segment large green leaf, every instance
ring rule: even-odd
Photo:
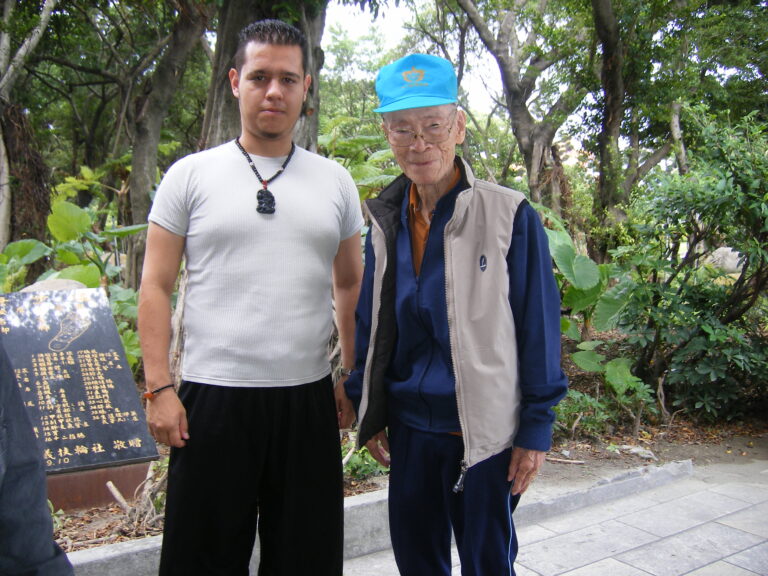
[[[594,350],[601,346],[605,342],[602,340],[589,340],[583,341],[578,343],[577,348],[580,350]]]
[[[95,288],[100,286],[101,275],[97,266],[92,263],[87,265],[81,265],[71,266],[62,270],[51,276],[51,278],[68,279],[79,281],[89,288]]]
[[[141,356],[141,352],[140,343],[138,335],[135,331],[128,329],[120,330],[120,335],[127,361],[132,368],[136,366],[138,360]]]
[[[573,340],[577,341],[581,338],[578,322],[570,318],[566,317],[561,317],[561,333],[569,338]]]
[[[643,382],[631,373],[631,363],[629,359],[625,358],[615,358],[608,362],[605,367],[606,381],[619,395],[624,395],[628,390]]]
[[[556,264],[559,270],[572,285],[581,290],[587,290],[597,285],[600,279],[600,271],[596,263],[587,257],[576,253],[574,247],[568,244],[559,244],[554,247],[553,256]]]
[[[390,148],[385,149],[374,152],[367,157],[367,163],[372,164],[380,164],[394,159],[394,155]]]
[[[394,176],[386,174],[381,174],[373,177],[356,180],[357,185],[360,187],[378,188],[382,189],[392,182]]]
[[[596,352],[593,350],[585,350],[583,351],[576,352],[571,355],[573,362],[583,370],[589,372],[603,372],[604,368],[601,361],[605,360],[605,356]]]
[[[569,246],[573,249],[573,243],[569,234],[563,230],[554,230],[549,228],[545,228],[545,232],[548,238],[548,242],[551,256],[555,259],[555,252],[558,246],[565,245]]]
[[[73,244],[63,244],[56,247],[55,254],[56,260],[59,262],[70,266],[80,264],[85,258],[84,252]]]
[[[72,203],[64,201],[58,201],[53,204],[52,212],[48,217],[48,227],[53,237],[60,242],[65,242],[80,239],[91,227],[91,220],[87,212]]]
[[[563,297],[563,306],[571,309],[571,314],[576,314],[594,305],[599,299],[603,288],[602,284],[599,283],[588,290],[577,289],[574,285],[567,288]]]
[[[583,255],[576,255],[573,264],[573,273],[572,284],[576,287],[583,290],[587,290],[598,285],[600,278],[600,274],[599,269],[596,263],[588,257]]]
[[[21,264],[26,265],[30,264],[47,255],[50,251],[49,247],[35,239],[25,239],[9,243],[2,252],[10,258],[18,260]]]
[[[358,164],[350,167],[349,171],[355,182],[359,182],[362,180],[374,178],[381,175],[381,170],[373,165],[365,164]]]
[[[629,301],[629,297],[625,287],[620,284],[608,290],[601,296],[596,305],[593,317],[593,326],[598,330],[602,331],[609,330],[615,327],[620,317],[621,313],[626,307]]]
[[[105,230],[101,233],[105,236],[110,237],[116,237],[121,238],[129,236],[137,233],[147,229],[149,224],[137,224],[135,225],[127,226]]]
[[[138,294],[134,289],[123,287],[117,284],[110,284],[109,291],[110,303],[114,314],[126,318],[136,319],[138,315],[138,308],[137,304]]]

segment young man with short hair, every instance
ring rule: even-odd
[[[230,78],[233,95],[238,98],[242,128],[238,139],[182,159],[171,167],[160,185],[151,211],[139,309],[139,327],[146,372],[149,428],[157,440],[172,446],[160,575],[246,575],[257,530],[260,538],[260,576],[341,575],[343,523],[343,494],[338,427],[348,427],[354,415],[342,385],[333,387],[327,347],[332,330],[332,293],[335,300],[343,367],[352,367],[354,312],[361,274],[360,233],[362,218],[357,191],[349,173],[338,164],[295,146],[291,137],[312,79],[306,72],[306,39],[298,29],[279,21],[266,19],[243,29]],[[183,255],[189,279],[184,312],[185,345],[181,387],[176,395],[169,374],[170,302]]]

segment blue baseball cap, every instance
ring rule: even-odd
[[[377,76],[375,85],[380,104],[374,111],[380,113],[390,112],[407,109],[443,105],[457,102],[457,80],[453,66],[449,61],[437,56],[422,54],[411,54],[381,68]]]

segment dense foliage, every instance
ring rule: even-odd
[[[568,430],[580,424],[584,432],[596,433],[620,412],[630,415],[637,433],[644,412],[669,421],[673,412],[680,410],[707,421],[762,415],[768,399],[768,228],[768,138],[765,127],[751,114],[733,125],[717,121],[699,110],[690,114],[689,120],[697,129],[698,148],[692,152],[690,171],[684,175],[661,170],[635,191],[626,221],[627,243],[614,250],[612,264],[599,266],[555,243],[555,259],[563,279],[565,305],[583,328],[593,321],[598,329],[618,328],[621,346],[614,348],[612,361],[598,351],[605,343],[591,340],[589,329],[580,331],[568,320],[565,331],[575,340],[584,340],[572,358],[583,370],[605,374],[604,394],[575,391],[559,409]]]
[[[733,126],[696,114],[691,119],[696,122],[701,143],[692,156],[689,174],[659,174],[635,192],[630,221],[635,243],[615,251],[616,261],[628,268],[615,290],[627,293],[627,306],[618,323],[631,334],[635,373],[646,381],[666,388],[674,405],[709,418],[742,416],[768,389],[768,336],[766,321],[768,274],[768,141],[765,124],[759,124],[749,115]],[[736,261],[727,267],[716,257],[722,253]]]
[[[653,2],[622,0],[575,2],[402,0],[412,14],[395,48],[387,49],[378,29],[361,38],[338,22],[326,22],[322,75],[317,80],[320,98],[317,151],[344,164],[356,178],[362,199],[375,194],[399,172],[380,130],[372,81],[380,65],[413,50],[438,54],[454,61],[460,80],[460,100],[469,117],[467,141],[461,151],[480,177],[523,190],[536,200],[548,228],[566,315],[563,327],[570,359],[598,381],[598,388],[577,386],[559,409],[565,430],[597,434],[607,425],[627,422],[636,432],[647,420],[668,419],[679,409],[703,418],[738,418],[764,403],[767,388],[766,257],[768,90],[765,77],[768,4],[764,0]],[[0,278],[6,292],[54,275],[108,287],[128,354],[140,379],[141,367],[135,332],[135,278],[125,272],[128,239],[141,239],[143,221],[131,227],[137,204],[131,201],[139,156],[155,184],[172,160],[197,149],[206,124],[215,67],[211,51],[222,3],[202,0],[155,3],[142,0],[60,0],[34,51],[26,55],[12,85],[0,93],[4,141],[10,154],[9,178],[16,214],[52,212],[50,219],[32,227],[15,221],[0,260]],[[142,117],[161,81],[155,74],[189,10],[216,12],[181,68],[156,143],[142,144]],[[42,24],[42,2],[17,2],[0,30],[13,56]],[[600,70],[612,62],[610,50],[620,57],[619,83],[609,84]],[[713,263],[726,248],[735,251],[737,263],[727,272]],[[376,14],[389,3],[352,1]],[[14,63],[0,59],[0,86]],[[605,146],[618,154],[607,164],[598,159]],[[616,28],[612,37],[601,27],[612,18]],[[30,159],[36,159],[36,180],[30,176]],[[618,131],[608,135],[610,114]],[[598,6],[605,10],[603,21],[595,17]],[[615,188],[601,191],[608,179]]]

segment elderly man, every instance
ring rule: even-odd
[[[454,151],[465,139],[466,117],[457,106],[457,80],[450,62],[432,55],[412,54],[380,69],[376,83],[384,131],[403,174],[366,205],[372,224],[366,243],[363,285],[357,310],[356,367],[345,385],[357,409],[360,441],[381,464],[390,465],[389,509],[392,544],[400,573],[405,576],[451,576],[450,543],[453,529],[464,576],[496,576],[512,573],[518,546],[511,514],[542,464],[550,446],[555,404],[565,395],[568,386],[560,365],[559,297],[545,235],[540,219],[522,193],[475,179],[469,166]]]

